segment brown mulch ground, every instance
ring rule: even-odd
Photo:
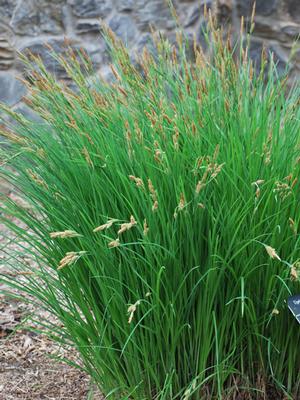
[[[90,382],[88,376],[77,369],[57,360],[57,358],[66,358],[77,361],[79,357],[74,350],[63,349],[43,335],[24,329],[20,324],[28,315],[37,310],[21,301],[16,300],[1,294],[2,288],[0,284],[0,400],[81,400],[86,399],[90,390]],[[10,250],[16,245],[6,236],[8,232],[4,226],[0,225],[0,273],[10,273],[5,252]],[[100,394],[94,394],[93,400],[104,400]],[[5,245],[5,251],[1,250]]]
[[[61,400],[64,399],[86,399],[89,387],[89,380],[84,374],[71,367],[48,358],[49,355],[58,352],[54,344],[46,338],[42,336],[35,336],[27,332],[21,331],[17,331],[11,336],[2,338],[0,342],[0,399],[11,400],[18,399],[22,400],[45,399]]]

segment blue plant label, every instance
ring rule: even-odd
[[[299,323],[300,325],[300,295],[295,295],[288,298],[288,306],[290,310],[296,319]]]

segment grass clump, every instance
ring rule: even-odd
[[[285,299],[299,290],[298,268],[299,248],[299,134],[300,130],[299,87],[288,92],[276,75],[276,66],[263,57],[261,64],[254,66],[247,58],[247,48],[231,48],[229,41],[224,44],[222,32],[210,24],[210,53],[205,55],[197,44],[193,47],[194,60],[189,61],[185,55],[188,44],[180,33],[176,48],[162,38],[155,39],[156,51],[154,55],[145,50],[137,62],[132,63],[127,50],[110,32],[106,33],[113,61],[114,82],[109,84],[97,79],[87,79],[85,72],[91,73],[91,65],[82,53],[76,55],[70,51],[67,59],[53,54],[65,69],[76,86],[73,91],[56,80],[37,59],[27,61],[30,94],[26,103],[41,117],[37,122],[30,121],[8,109],[4,109],[14,123],[1,129],[4,137],[2,176],[17,189],[26,202],[27,208],[7,198],[2,208],[3,220],[20,240],[21,252],[10,256],[12,268],[33,271],[33,275],[23,274],[22,279],[2,276],[2,280],[26,293],[58,318],[62,325],[42,322],[52,338],[78,348],[84,368],[108,398],[141,400],[164,399],[230,399],[243,391],[245,398],[264,398],[270,385],[279,393],[289,397],[299,396],[300,330],[288,313]],[[35,268],[21,262],[25,251],[38,264]]]

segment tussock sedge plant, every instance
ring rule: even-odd
[[[91,79],[92,66],[84,53],[69,50],[66,58],[53,53],[53,57],[63,66],[73,83],[71,90],[49,73],[38,58],[29,57],[26,62],[28,87],[27,105],[39,115],[39,120],[31,121],[2,105],[2,110],[10,120],[1,127],[3,137],[1,174],[17,191],[27,206],[8,198],[3,200],[1,219],[15,235],[19,250],[6,256],[15,273],[2,277],[2,281],[26,294],[27,298],[55,316],[60,322],[39,321],[40,326],[55,340],[75,347],[81,355],[82,367],[109,399],[153,400],[192,399],[234,399],[239,395],[246,399],[268,398],[271,390],[275,398],[300,398],[300,328],[287,309],[286,298],[299,292],[300,224],[299,202],[300,134],[299,86],[288,91],[284,80],[278,78],[275,63],[263,53],[260,64],[255,65],[247,58],[248,46],[238,44],[232,47],[211,19],[207,33],[210,49],[206,54],[196,43],[190,44],[179,31],[176,46],[154,34],[154,52],[146,50],[133,62],[124,46],[107,28],[105,34],[111,54],[114,82],[106,83],[97,77]],[[24,256],[32,259],[32,263],[23,262]]]

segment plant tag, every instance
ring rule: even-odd
[[[300,295],[295,295],[288,298],[288,306],[290,310],[295,317],[299,324],[300,324]]]

